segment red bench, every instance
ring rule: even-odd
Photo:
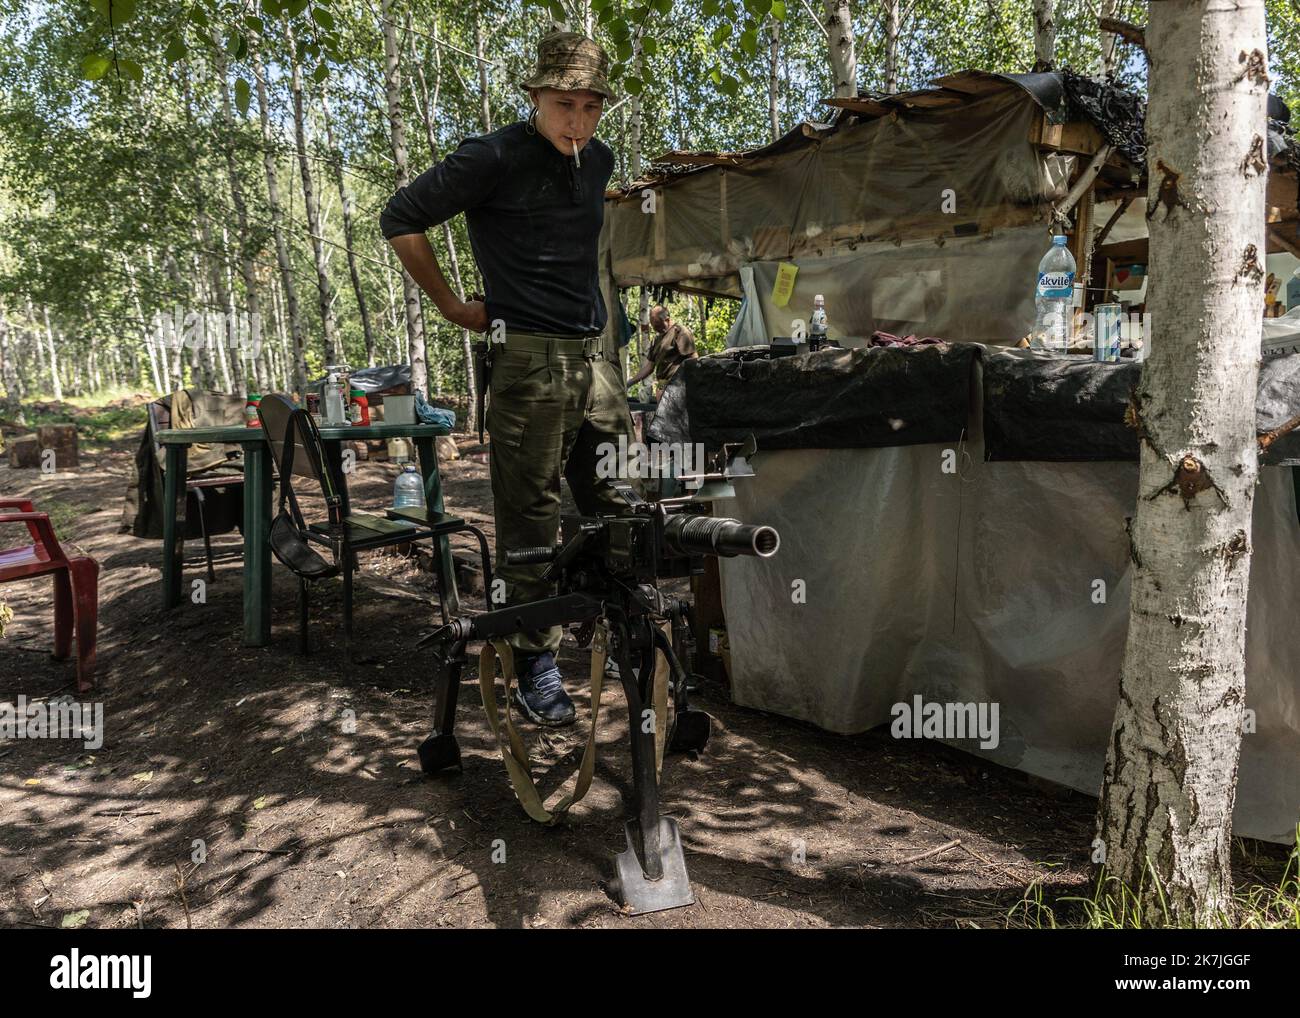
[[[84,693],[93,686],[97,624],[97,590],[98,564],[89,557],[67,557],[60,547],[47,514],[35,511],[31,500],[0,499],[0,523],[25,523],[34,544],[0,550],[0,583],[47,574],[54,574],[55,598],[55,635],[54,658],[62,660],[70,654],[75,629],[77,649],[77,693]]]

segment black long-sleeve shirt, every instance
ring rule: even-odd
[[[595,137],[582,149],[580,169],[540,134],[529,134],[521,121],[480,136],[465,139],[456,150],[392,196],[380,218],[384,238],[424,232],[464,211],[474,257],[483,276],[489,321],[503,319],[506,329],[590,336],[604,330],[607,314],[598,278],[598,240],[603,221],[604,189],[614,169],[613,152]]]

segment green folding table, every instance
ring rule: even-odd
[[[185,480],[189,445],[203,443],[236,443],[242,446],[244,467],[243,590],[244,643],[249,646],[265,646],[270,639],[271,553],[269,542],[272,499],[271,457],[269,447],[261,428],[226,426],[160,430],[156,437],[165,449],[163,568],[162,598],[165,610],[178,606],[182,601],[183,526],[186,498]],[[322,426],[320,430],[325,449],[343,482],[344,514],[348,515],[347,475],[340,468],[344,440],[410,438],[415,442],[429,508],[441,514],[444,508],[435,438],[448,435],[450,430],[439,425],[379,423],[366,426]],[[449,542],[444,535],[436,539],[448,588],[443,597],[447,611],[454,616],[460,609]]]

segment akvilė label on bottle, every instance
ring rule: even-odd
[[[1039,298],[1073,298],[1074,273],[1068,272],[1044,272],[1039,274],[1037,292]]]

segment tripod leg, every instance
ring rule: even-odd
[[[466,641],[457,641],[444,651],[439,650],[437,672],[435,677],[434,726],[432,734],[420,745],[418,752],[423,772],[431,775],[452,767],[462,769],[459,747],[453,732],[462,668],[466,660],[465,653]]]
[[[659,799],[655,760],[655,732],[644,720],[653,680],[654,645],[648,631],[640,631],[642,652],[640,676],[634,676],[627,624],[616,626],[614,641],[620,676],[628,704],[635,801],[635,815],[624,825],[628,848],[616,857],[616,875],[612,888],[617,899],[634,915],[692,904],[694,900],[689,881],[677,825],[672,819],[659,815]],[[649,626],[648,620],[638,620],[637,624]]]
[[[646,711],[650,709],[649,683],[652,675],[653,656],[651,651],[642,651],[639,677],[633,673],[630,653],[624,641],[620,641],[617,657],[620,676],[628,706],[635,803],[641,866],[647,879],[656,880],[663,876],[659,830],[658,789],[655,762],[655,736],[652,724],[648,727]]]

